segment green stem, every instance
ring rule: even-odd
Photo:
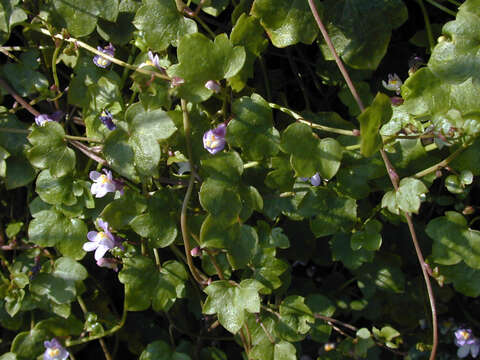
[[[459,155],[464,150],[469,146],[466,144],[464,144],[454,152],[451,154],[446,158],[440,162],[432,166],[413,175],[414,177],[419,178],[445,167]]]
[[[433,0],[426,0],[427,2],[441,10],[448,14],[453,15],[451,16],[456,17],[456,12],[453,11],[440,4]]]
[[[58,39],[73,43],[77,46],[81,47],[112,62],[116,64],[134,71],[148,75],[152,75],[159,78],[166,80],[171,80],[168,76],[158,72],[149,70],[132,65],[120,60],[100,51],[85,43],[73,37],[65,38],[60,34],[51,34],[48,30],[41,28],[39,29],[31,28],[46,35]]]
[[[69,135],[65,135],[64,137],[65,139],[74,140],[84,141],[91,142],[102,143],[102,141],[100,140],[90,138],[86,137],[77,136]]]
[[[428,14],[423,3],[423,0],[417,0],[418,3],[421,9],[424,19],[427,36],[429,43],[431,52],[435,45],[435,43],[433,37],[430,21],[428,15]]]
[[[53,53],[52,60],[52,70],[53,78],[56,89],[59,94],[60,92],[60,86],[57,71],[57,59],[62,45],[62,41],[56,41],[55,44],[55,49]]]
[[[457,1],[453,0],[446,0],[458,7],[461,6],[461,3]]]
[[[124,301],[124,305],[123,310],[122,317],[119,323],[115,326],[108,330],[103,332],[102,334],[94,335],[84,338],[76,340],[66,340],[66,346],[69,347],[76,345],[82,344],[95,340],[109,336],[113,334],[119,330],[124,326],[126,320],[127,314],[127,308],[126,301]]]
[[[25,134],[29,134],[30,132],[29,130],[25,129],[6,128],[5,128],[0,128],[0,132],[10,133]]]
[[[297,122],[303,123],[313,128],[328,132],[344,135],[352,136],[356,136],[353,131],[329,127],[313,123],[305,119],[300,115],[289,109],[280,105],[273,103],[267,103],[271,108],[279,110],[289,115],[294,118]]]
[[[258,161],[253,161],[246,163],[243,167],[244,169],[254,167],[260,164],[260,162]]]
[[[216,35],[215,34],[209,27],[199,16],[195,16],[194,18],[201,26],[212,38],[213,39],[215,39]]]
[[[161,269],[161,263],[159,255],[158,250],[157,248],[153,248],[153,249],[155,260],[156,265],[159,270]]]

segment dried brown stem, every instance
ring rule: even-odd
[[[7,82],[2,78],[0,78],[0,86],[4,88],[12,97],[28,111],[34,116],[37,116],[41,113],[34,108],[13,90]]]

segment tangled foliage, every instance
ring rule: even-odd
[[[480,38],[480,1],[343,0],[1,0],[0,5],[1,96],[0,119],[0,360],[128,358],[148,360],[231,359],[268,360],[369,358],[446,359],[479,355],[478,298],[480,294],[480,232],[476,231],[480,142],[479,60]],[[328,44],[330,38],[350,77],[342,73]],[[328,35],[325,40],[319,29],[324,22]]]

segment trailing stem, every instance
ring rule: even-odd
[[[201,275],[193,263],[193,260],[191,254],[191,247],[189,239],[189,234],[187,222],[187,215],[188,203],[192,193],[196,172],[193,165],[190,132],[191,132],[186,99],[181,99],[181,105],[183,116],[183,124],[184,128],[187,151],[191,172],[186,194],[182,205],[181,214],[181,228],[187,262],[189,268],[193,276],[198,283],[204,285],[206,281],[206,277]]]
[[[409,213],[405,212],[404,215],[407,221],[410,233],[415,249],[416,253],[422,272],[427,289],[431,310],[432,317],[433,339],[432,349],[429,360],[435,359],[438,343],[438,330],[436,308],[435,300],[429,276],[421,249],[420,248],[414,227],[413,222]],[[337,53],[318,13],[314,0],[308,0],[310,8],[320,30],[331,52],[334,57],[338,67],[342,74],[353,96],[362,112],[366,109],[365,108],[346,69]],[[390,179],[395,190],[398,190],[398,186],[399,178],[388,157],[385,151],[381,148],[380,152],[388,173]]]

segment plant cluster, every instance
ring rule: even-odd
[[[477,227],[480,132],[480,0],[221,0],[1,0],[0,5],[0,51],[4,56],[0,71],[0,355],[0,360],[131,359],[149,360],[246,359],[251,360],[338,359],[452,359],[478,356],[480,348],[477,298],[480,294],[480,234]]]

